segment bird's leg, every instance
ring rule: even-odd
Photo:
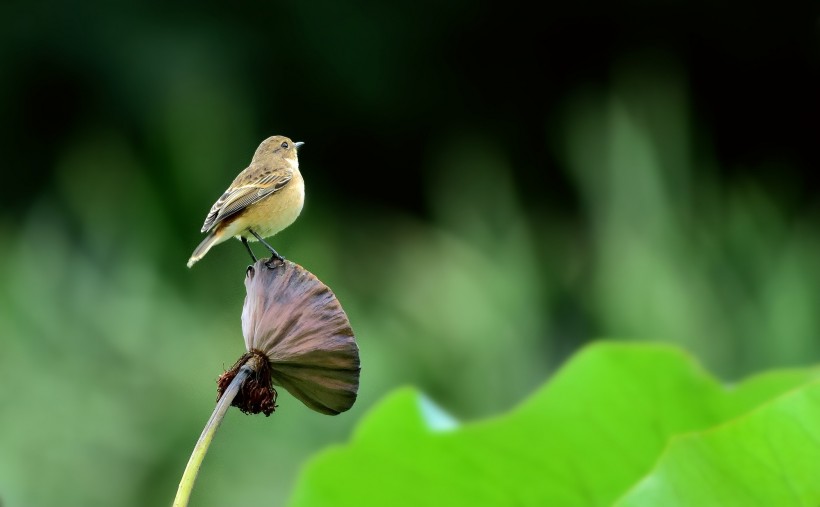
[[[254,264],[257,260],[257,259],[252,250],[247,240],[244,236],[241,236],[241,240],[248,252],[252,258]]]
[[[284,262],[284,257],[277,253],[275,249],[270,245],[258,234],[252,229],[248,229],[250,233],[254,235],[259,242],[260,242],[271,252],[272,256],[268,264],[268,267],[271,267],[269,263],[275,259],[281,262]]]

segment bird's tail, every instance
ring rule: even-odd
[[[215,234],[216,231],[213,231],[208,234],[194,251],[186,264],[190,268],[203,257],[204,257],[211,247],[218,243],[223,239],[221,234]]]

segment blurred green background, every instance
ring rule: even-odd
[[[633,1],[543,5],[536,12],[519,2],[235,2],[11,2],[0,5],[0,106],[4,191],[0,212],[0,496],[3,507],[170,505],[189,453],[214,404],[216,378],[244,352],[240,324],[247,254],[238,241],[220,245],[190,271],[185,265],[208,209],[267,136],[281,133],[306,143],[299,154],[308,197],[300,220],[271,241],[284,256],[310,269],[337,293],[358,336],[362,365],[360,398],[351,411],[334,418],[313,413],[284,392],[271,418],[230,412],[206,459],[192,498],[193,506],[285,505],[300,468],[312,452],[347,439],[354,424],[371,405],[396,386],[416,385],[455,417],[469,421],[508,410],[544,382],[566,357],[594,338],[654,340],[680,344],[728,382],[763,368],[812,364],[820,360],[820,210],[816,204],[820,103],[820,18],[815,2],[781,2],[761,9],[747,3]]]

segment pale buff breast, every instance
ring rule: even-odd
[[[263,238],[275,235],[293,223],[302,211],[304,200],[304,181],[300,174],[297,170],[293,178],[284,188],[247,208],[241,217],[232,222],[226,229],[226,237],[234,236],[238,238],[243,236],[250,241],[256,241],[256,239],[247,229],[252,229]]]

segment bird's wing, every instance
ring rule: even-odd
[[[213,205],[200,232],[208,232],[225,219],[239,212],[254,203],[280,190],[291,181],[293,174],[292,170],[281,169],[270,171],[243,171],[229,188]]]

